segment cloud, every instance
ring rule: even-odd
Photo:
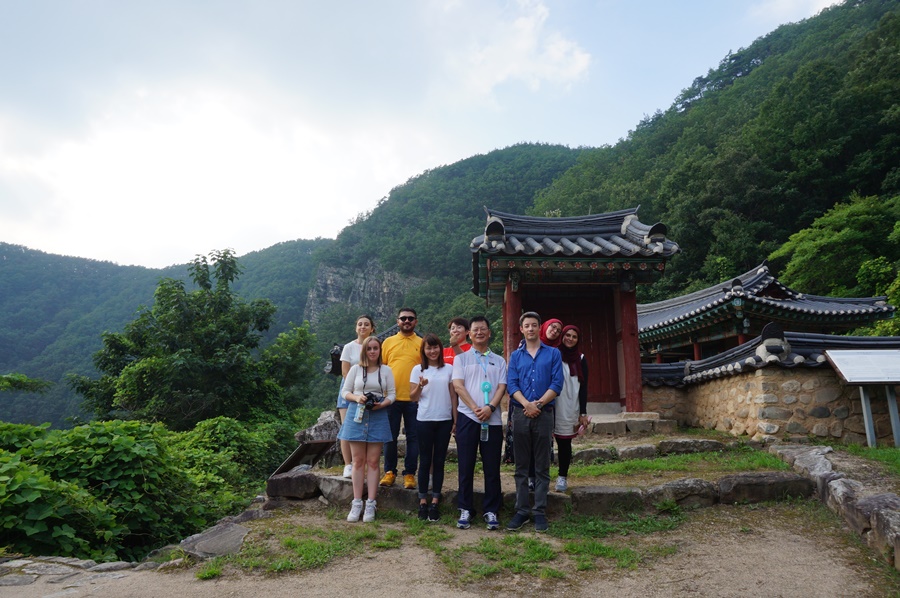
[[[348,119],[339,124],[321,113],[304,113],[301,100],[271,93],[243,93],[230,89],[172,83],[122,92],[111,98],[90,118],[83,135],[59,138],[27,154],[0,147],[0,181],[5,181],[0,216],[5,228],[2,240],[63,254],[78,245],[80,255],[120,262],[159,266],[185,262],[195,254],[232,246],[239,254],[266,247],[278,240],[335,235],[356,214],[367,209],[394,186],[446,158],[434,140],[439,137],[427,127],[388,118],[372,123]],[[28,134],[20,124],[17,133]]]
[[[748,13],[752,18],[775,25],[789,22],[793,22],[808,18],[828,7],[839,3],[839,0],[763,0],[749,9]]]
[[[586,77],[591,64],[591,55],[576,42],[550,26],[550,11],[543,3],[531,0],[518,0],[500,9],[486,5],[467,5],[457,1],[446,7],[448,35],[464,41],[456,50],[449,50],[444,59],[450,80],[444,81],[440,91],[457,102],[497,104],[496,90],[503,85],[519,83],[532,93],[538,92],[546,85],[566,89]]]

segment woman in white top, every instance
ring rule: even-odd
[[[410,377],[410,399],[418,402],[417,423],[419,453],[418,490],[419,505],[418,518],[434,522],[440,519],[439,509],[446,457],[450,438],[455,426],[458,397],[452,385],[452,367],[445,366],[443,345],[437,335],[429,333],[423,339],[420,350],[422,363],[413,367]],[[427,499],[430,472],[432,479],[432,500],[429,507]]]
[[[374,320],[368,315],[363,314],[356,319],[356,328],[357,338],[345,344],[340,357],[342,372],[341,387],[351,367],[359,363],[362,350],[363,341],[375,332]],[[341,451],[344,463],[343,478],[350,478],[352,469],[350,445],[345,441],[340,441]],[[346,419],[349,403],[338,393],[337,406],[341,423]]]
[[[350,368],[342,390],[342,397],[353,405],[341,427],[338,438],[349,442],[352,456],[352,482],[354,499],[347,520],[353,522],[358,521],[363,509],[363,496],[364,476],[368,491],[363,521],[367,522],[375,520],[376,498],[379,485],[380,461],[383,443],[391,440],[392,436],[388,419],[388,408],[396,398],[396,389],[393,374],[390,368],[382,363],[381,341],[376,337],[370,337],[364,341],[360,362]]]

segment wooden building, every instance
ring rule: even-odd
[[[774,323],[784,330],[799,333],[827,334],[843,332],[868,325],[877,320],[891,318],[895,308],[887,303],[886,297],[842,298],[808,295],[791,289],[780,282],[770,273],[767,263],[763,263],[731,281],[673,299],[637,306],[639,334],[645,360],[666,363],[688,360],[697,361],[710,358],[735,348],[760,335],[766,324]]]
[[[667,260],[679,251],[678,245],[666,238],[667,230],[663,224],[645,225],[637,219],[637,208],[595,215],[564,218],[546,218],[508,214],[486,208],[487,218],[484,234],[473,239],[470,246],[473,256],[473,292],[486,300],[489,305],[503,305],[504,351],[507,357],[522,341],[517,319],[525,311],[537,311],[543,319],[556,318],[579,327],[581,334],[581,349],[589,361],[588,402],[618,403],[631,412],[643,411],[636,294],[636,285],[652,283],[662,275]]]

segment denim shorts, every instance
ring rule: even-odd
[[[366,409],[361,423],[355,422],[356,408],[355,404],[348,408],[347,416],[342,425],[338,435],[338,439],[353,442],[381,443],[391,441],[392,437],[388,417],[389,408],[383,408],[376,411]]]
[[[339,388],[336,406],[339,409],[348,409],[350,405],[350,402],[341,396],[342,391],[343,387],[343,379],[341,379],[341,385]]]

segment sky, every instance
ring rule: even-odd
[[[811,17],[836,0],[392,0],[372,1],[256,0],[0,0],[0,241],[57,254],[156,268],[186,263],[197,255],[231,247],[239,256],[293,239],[332,238],[360,213],[370,210],[394,188],[424,171],[523,141],[594,147],[618,142],[645,116],[668,108],[679,93],[733,52],[783,24]]]

